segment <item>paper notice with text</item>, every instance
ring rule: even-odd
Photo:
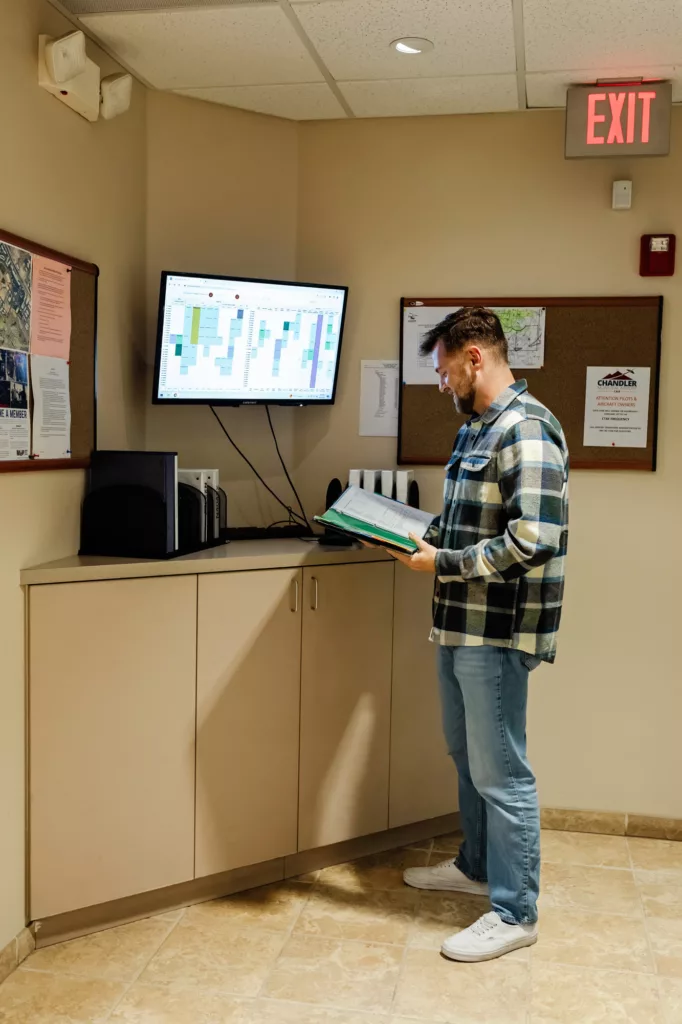
[[[424,336],[443,319],[450,314],[456,312],[459,307],[433,307],[422,306],[404,308],[403,331],[403,383],[408,384],[438,385],[438,380],[431,355],[420,355],[419,349]]]
[[[43,459],[60,459],[69,458],[71,454],[70,434],[71,430],[71,418],[69,384],[69,364],[65,359],[34,355],[31,359],[32,388],[34,404],[33,413],[33,436],[32,451],[34,456]]]
[[[70,351],[71,323],[70,268],[61,263],[39,256],[33,256],[31,335],[30,349],[32,355],[48,356],[68,360]]]
[[[587,367],[584,430],[583,446],[645,448],[647,444],[650,380],[651,371],[649,367],[628,368],[622,367]]]
[[[398,361],[374,361],[362,360],[361,365],[361,384],[359,436],[398,436]]]

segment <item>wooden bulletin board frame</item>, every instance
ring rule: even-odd
[[[69,366],[69,381],[71,408],[71,435],[72,457],[67,459],[43,460],[32,457],[18,460],[0,460],[0,473],[35,471],[47,471],[88,468],[91,455],[97,444],[97,313],[99,268],[95,265],[0,229],[0,241],[69,266],[72,272],[71,281],[72,326]]]
[[[452,443],[465,417],[457,415],[447,397],[439,394],[435,374],[433,385],[403,384],[405,310],[411,307],[506,306],[516,307],[531,306],[546,308],[546,341],[544,367],[539,370],[513,370],[517,379],[526,378],[531,392],[541,401],[545,402],[562,423],[566,432],[572,469],[656,470],[663,298],[659,296],[612,297],[437,298],[401,298],[400,337],[398,459],[400,465],[444,465],[449,457]],[[647,445],[645,449],[623,448],[583,448],[582,425],[584,414],[586,367],[590,365],[650,366],[651,370]],[[565,344],[566,336],[575,339],[575,349]],[[445,449],[445,431],[449,439],[447,453]],[[415,432],[421,433],[422,441],[415,439]]]

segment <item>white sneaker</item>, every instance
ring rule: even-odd
[[[462,962],[478,962],[490,960],[504,955],[512,951],[532,945],[538,941],[538,924],[524,924],[510,925],[502,921],[496,912],[490,911],[468,928],[448,938],[443,945],[441,951],[446,958]]]
[[[488,884],[473,881],[468,878],[456,867],[454,860],[451,858],[431,867],[420,867],[410,868],[405,871],[403,876],[405,884],[419,889],[443,891],[452,891],[484,896],[489,894]]]

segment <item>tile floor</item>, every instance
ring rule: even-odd
[[[0,1021],[15,1024],[368,1024],[618,1024],[682,1024],[682,843],[550,831],[543,833],[543,886],[540,940],[535,947],[484,965],[457,965],[439,957],[442,937],[486,911],[485,901],[475,897],[416,892],[403,887],[400,874],[405,866],[438,862],[457,847],[457,836],[317,872],[307,878],[153,918],[37,951],[0,988]]]

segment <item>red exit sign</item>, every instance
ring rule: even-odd
[[[670,122],[672,103],[672,87],[671,82],[651,82],[602,84],[569,87],[567,95],[565,157],[596,157],[629,155],[668,155],[670,142]]]

